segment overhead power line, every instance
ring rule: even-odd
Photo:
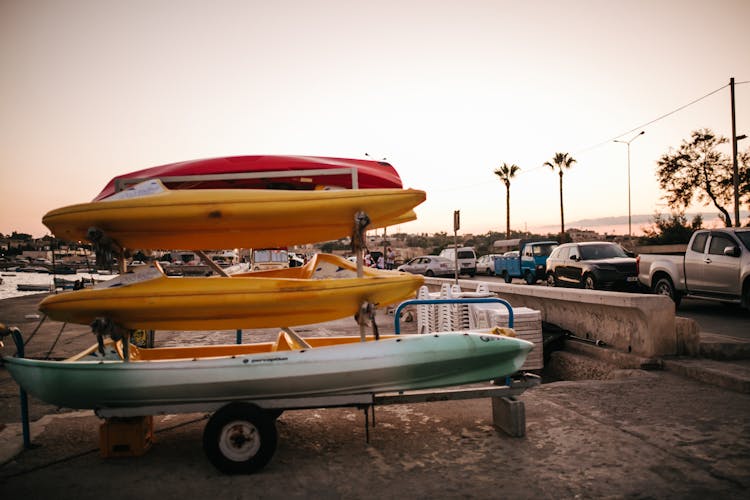
[[[703,96],[693,100],[688,103],[677,108],[654,119],[604,141],[580,150],[574,153],[576,155],[602,146],[622,137],[630,134],[668,117],[713,95],[728,87],[730,84],[725,84],[719,88],[710,92]],[[744,84],[749,82],[740,82]]]
[[[672,110],[649,121],[611,138],[600,142],[591,146],[584,148],[573,153],[575,155],[577,155],[597,148],[610,143],[617,139],[630,134],[668,117],[693,105],[715,94],[728,87],[730,84],[726,84],[698,98],[693,100],[686,104]],[[527,174],[539,169],[546,168],[542,165],[519,172],[519,174]],[[745,81],[741,82],[735,82],[735,85],[745,84],[750,83],[750,81]]]
[[[617,139],[637,131],[666,118],[695,104],[715,94],[728,87],[728,83],[718,88],[673,110],[659,116],[649,121],[611,138],[600,142],[591,146],[584,148],[573,153],[575,156],[610,143]],[[520,176],[533,172],[540,169],[548,168],[544,165],[534,167],[520,170],[517,175]],[[471,188],[484,184],[484,182],[479,183],[456,188],[452,187],[443,191],[452,191]],[[750,83],[750,80],[747,81],[735,82],[735,86]]]

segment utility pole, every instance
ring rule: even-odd
[[[737,139],[735,113],[735,81],[733,76],[730,80],[731,118],[732,152],[733,178],[734,204],[734,227],[740,227],[740,217],[739,213],[740,209],[739,202],[739,178],[737,152]]]
[[[460,210],[455,210],[454,213],[454,273],[455,283],[458,284],[459,271],[458,264],[458,256],[457,258],[458,250],[457,233],[460,228]]]

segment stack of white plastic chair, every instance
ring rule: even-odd
[[[469,304],[446,303],[434,305],[417,305],[417,332],[422,333],[428,333],[442,331],[453,331],[470,329],[480,327],[479,323],[486,325],[486,321],[482,321],[472,316],[477,314]],[[417,295],[417,299],[450,299],[461,298],[466,295],[457,284],[442,283],[439,293],[430,293],[426,286],[420,287]],[[493,295],[490,291],[487,283],[479,282],[475,293],[468,293],[472,296],[488,297]]]
[[[451,322],[452,330],[465,330],[470,328],[469,308],[468,304],[451,304]],[[464,295],[459,285],[455,284],[451,287],[451,294],[453,298],[462,298]]]
[[[437,310],[438,322],[436,331],[455,331],[453,319],[453,304],[437,304]],[[439,299],[448,299],[453,298],[453,295],[451,285],[447,283],[443,283],[440,290]]]
[[[434,311],[434,307],[431,305],[416,305],[417,313],[417,330],[419,334],[427,333],[434,331],[436,320],[436,315]],[[417,299],[423,300],[432,298],[427,286],[423,286],[418,289]]]
[[[481,329],[489,327],[489,323],[486,315],[487,309],[480,304],[466,304],[466,314],[469,324],[469,329]],[[485,282],[479,282],[476,289],[475,297],[493,297],[494,295],[489,289],[489,284]]]

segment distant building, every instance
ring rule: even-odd
[[[602,240],[603,238],[600,234],[594,231],[574,228],[566,230],[572,242],[580,242]]]

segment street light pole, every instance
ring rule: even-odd
[[[734,227],[740,227],[739,204],[739,179],[738,172],[737,149],[736,120],[735,122],[735,82],[733,76],[730,80],[731,121],[732,143],[733,178],[734,217],[735,220]]]
[[[614,142],[626,144],[627,148],[627,154],[628,162],[627,173],[628,195],[628,240],[632,239],[632,226],[631,203],[631,185],[630,162],[630,144],[636,139],[645,133],[645,131],[641,131],[628,141],[614,140]]]

